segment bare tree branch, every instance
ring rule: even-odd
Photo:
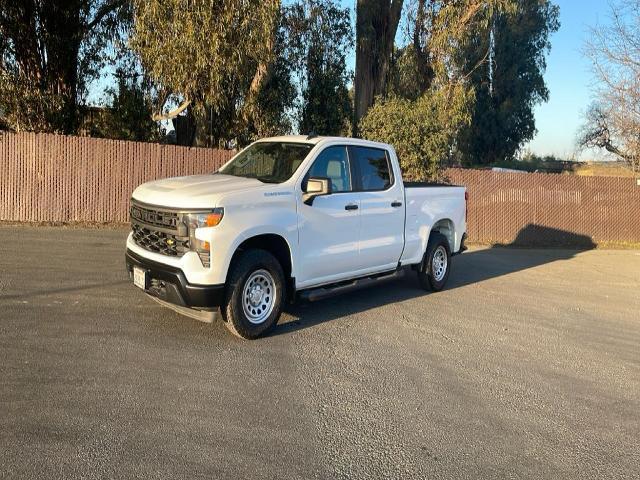
[[[592,63],[592,69],[597,82],[595,86],[595,102],[586,114],[586,123],[581,132],[577,143],[582,147],[603,149],[626,161],[635,168],[640,168],[640,0],[618,0],[611,8],[610,22],[606,25],[598,25],[591,29],[590,39],[585,46],[585,53]]]
[[[164,114],[160,113],[153,114],[152,117],[153,120],[156,121],[168,120],[177,117],[181,113],[191,104],[191,100],[185,99],[178,107],[171,111]]]
[[[123,7],[127,2],[127,0],[112,0],[112,1],[104,3],[98,10],[92,20],[87,23],[86,27],[86,31],[91,31],[95,27],[107,16],[119,8]]]

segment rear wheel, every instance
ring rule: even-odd
[[[422,288],[429,290],[438,291],[442,290],[447,282],[450,270],[451,260],[451,256],[449,244],[447,238],[438,232],[435,232],[431,234],[423,261],[418,272],[418,278]]]
[[[222,309],[222,315],[227,327],[233,334],[246,339],[253,339],[265,334],[276,325],[280,315],[283,301],[285,297],[285,286],[283,270],[276,258],[265,250],[253,249],[242,253],[232,266],[229,278],[226,295],[225,304]]]

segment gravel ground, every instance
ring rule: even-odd
[[[340,297],[289,307],[272,337],[250,342],[232,337],[220,323],[203,324],[162,308],[131,285],[124,269],[124,230],[1,227],[0,240],[0,478],[418,478],[595,478],[640,478],[640,251],[576,250],[474,249],[454,259],[448,289],[433,295],[420,290],[414,277]]]

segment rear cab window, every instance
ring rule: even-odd
[[[386,190],[392,186],[393,182],[393,176],[387,151],[383,149],[357,146],[350,146],[349,151],[350,157],[353,164],[358,190],[363,191],[381,191]]]

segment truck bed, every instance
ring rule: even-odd
[[[420,261],[425,250],[429,229],[425,229],[424,226],[434,227],[448,237],[452,254],[458,252],[460,247],[462,235],[466,230],[465,217],[465,187],[441,183],[421,182],[405,182],[406,217],[405,230],[405,248],[401,261],[410,264]]]

